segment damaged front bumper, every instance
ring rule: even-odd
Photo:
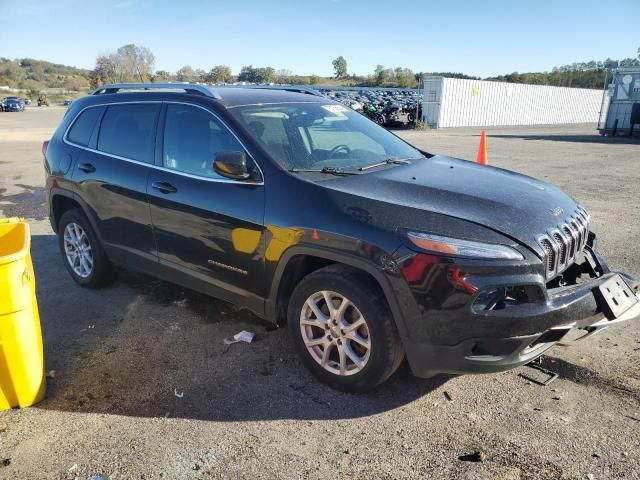
[[[402,339],[408,360],[414,374],[421,377],[429,377],[439,373],[488,373],[502,371],[528,363],[562,340],[571,330],[578,329],[585,333],[577,340],[582,340],[612,325],[640,317],[640,295],[637,281],[625,273],[612,272],[594,248],[588,247],[585,251],[584,263],[574,268],[590,271],[591,278],[576,284],[551,287],[542,286],[544,300],[523,303],[500,309],[479,312],[473,310],[473,297],[469,297],[468,303],[456,313],[443,311],[439,320],[430,319],[429,312],[423,313],[423,320],[430,322],[433,328],[433,335],[408,335]],[[451,336],[452,342],[443,334],[445,323],[441,318],[445,318],[450,331],[455,333],[458,327],[457,338]],[[510,277],[514,285],[522,285],[522,278]]]

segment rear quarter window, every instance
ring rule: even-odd
[[[98,140],[97,149],[103,152],[147,163],[153,163],[155,131],[160,104],[156,103],[142,103],[138,104],[119,104],[109,106],[102,120]]]
[[[66,138],[71,142],[85,147],[89,145],[90,140],[97,122],[104,109],[103,107],[91,107],[81,112],[74,122]]]

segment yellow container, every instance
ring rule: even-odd
[[[29,225],[19,218],[0,219],[0,411],[10,408],[31,406],[41,400],[45,392],[45,385],[42,338],[35,288],[35,281],[30,252],[30,232]]]

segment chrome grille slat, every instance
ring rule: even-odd
[[[579,215],[578,214],[576,218],[579,225],[581,236],[581,242],[580,249],[584,248],[583,247],[586,242],[586,227],[584,219]]]
[[[577,233],[578,237],[578,249],[579,251],[582,247],[583,234],[580,225],[576,219],[572,217],[571,221],[570,221],[572,226],[574,227]]]
[[[569,223],[563,225],[564,230],[570,240],[569,258],[573,258],[577,252],[578,242],[578,236]]]
[[[559,248],[558,263],[559,267],[566,265],[567,259],[568,244],[565,240],[564,237],[559,230],[555,230],[552,234],[552,236]]]
[[[545,262],[547,279],[551,279],[571,266],[577,257],[585,247],[588,239],[590,215],[582,207],[578,206],[575,212],[555,227],[551,228],[546,232],[537,237],[537,242],[543,249],[545,253]]]

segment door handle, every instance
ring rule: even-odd
[[[177,188],[170,184],[166,182],[161,182],[157,181],[152,183],[152,188],[153,188],[159,191],[164,194],[175,193],[177,192]]]
[[[92,164],[88,163],[78,164],[78,169],[86,173],[92,173],[96,171],[96,169]]]

